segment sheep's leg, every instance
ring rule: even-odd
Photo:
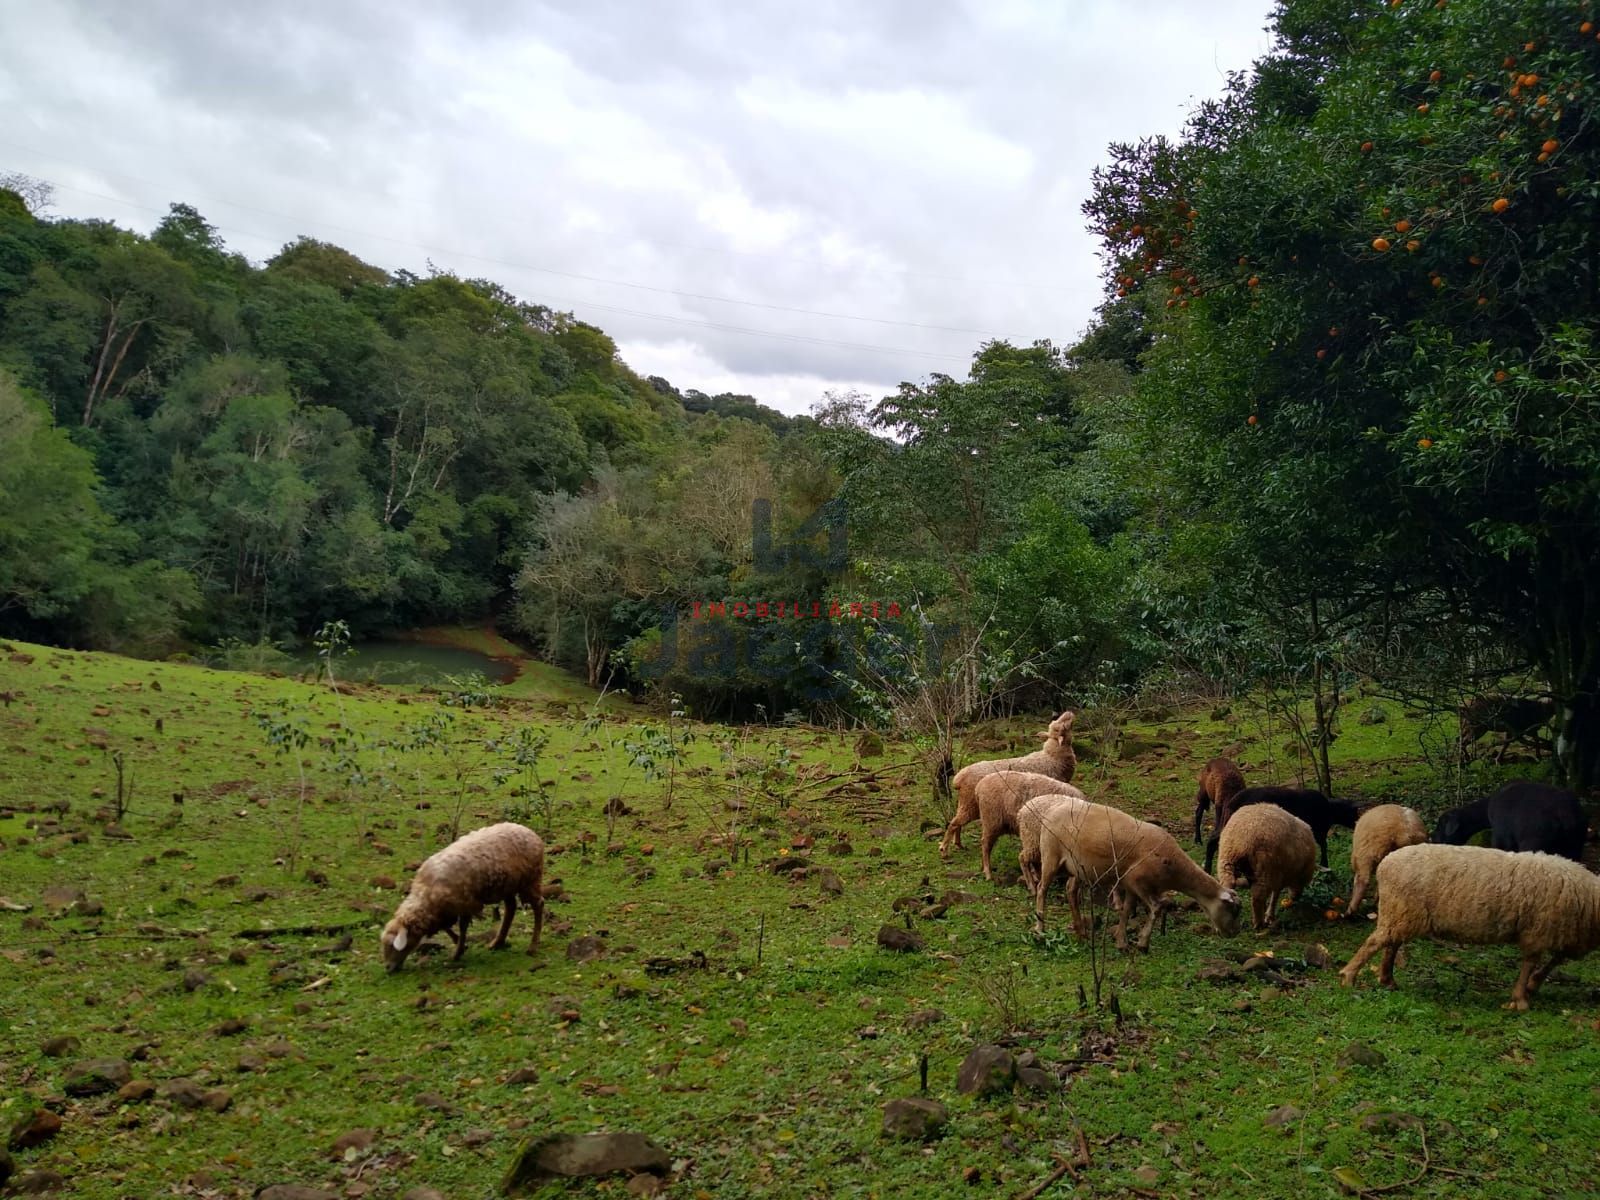
[[[1221,829],[1218,827],[1213,830],[1211,837],[1206,841],[1205,872],[1212,873],[1214,868],[1220,840]]]
[[[982,831],[980,850],[981,861],[984,878],[992,883],[993,877],[991,865],[991,855],[992,849],[1000,834],[999,829],[985,822]]]
[[[1536,991],[1557,967],[1568,960],[1569,955],[1560,951],[1553,953],[1549,961],[1542,967],[1535,971],[1529,982],[1529,992]]]
[[[1265,919],[1264,906],[1265,896],[1262,888],[1252,886],[1251,893],[1252,928],[1256,932],[1262,931],[1265,927]]]
[[[1539,954],[1535,952],[1529,953],[1525,952],[1522,958],[1519,976],[1513,991],[1511,1000],[1505,1007],[1517,1011],[1526,1011],[1530,1006],[1530,995],[1537,985],[1532,982],[1535,976],[1539,961]]]
[[[1055,839],[1047,833],[1041,837],[1040,854],[1037,882],[1034,890],[1035,932],[1042,933],[1044,929],[1045,903],[1048,889],[1060,864],[1059,849]],[[1069,889],[1069,902],[1072,894]]]
[[[532,908],[534,915],[534,930],[528,951],[530,955],[534,954],[539,944],[545,912],[545,902],[541,886],[537,884],[524,897],[525,902]]]
[[[1115,934],[1115,943],[1118,950],[1127,951],[1127,939],[1126,934],[1130,916],[1135,906],[1136,900],[1145,902],[1148,908],[1150,902],[1130,890],[1125,900]]]
[[[1203,785],[1197,793],[1194,814],[1194,839],[1197,845],[1201,844],[1204,814],[1209,806],[1209,797]]]
[[[1385,946],[1382,958],[1380,963],[1379,980],[1380,985],[1389,988],[1395,988],[1393,973],[1396,957],[1400,948],[1399,944],[1390,944]]]
[[[1328,836],[1326,829],[1316,833],[1317,840],[1320,848],[1321,861],[1321,865],[1324,869],[1329,867],[1328,850],[1327,840]]]
[[[1027,858],[1023,852],[1019,851],[1018,858],[1019,865],[1025,888],[1031,897],[1037,890],[1038,881],[1034,866]]]
[[[1154,925],[1157,917],[1165,911],[1165,901],[1158,897],[1154,903],[1148,905],[1148,914],[1137,941],[1138,949],[1143,952],[1148,952]]]
[[[1385,944],[1385,937],[1381,930],[1375,930],[1361,945],[1340,973],[1341,984],[1346,987],[1352,986],[1360,971],[1366,964]]]
[[[1074,875],[1069,877],[1067,888],[1067,896],[1072,927],[1075,935],[1081,939],[1086,936],[1083,924],[1080,902],[1080,880]],[[1041,884],[1041,893],[1044,888]]]
[[[452,934],[456,941],[456,949],[451,961],[459,961],[463,956],[467,943],[467,933],[470,922],[470,917],[463,915],[458,920],[459,934]]]
[[[1347,917],[1358,913],[1370,880],[1370,873],[1362,873],[1355,876],[1353,889],[1345,913]]]
[[[497,950],[505,946],[516,911],[517,901],[515,895],[505,897],[503,916],[497,934],[490,940],[488,949]]]

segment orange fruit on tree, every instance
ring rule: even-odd
[[[1491,205],[1492,211],[1498,214],[1504,213],[1510,206],[1510,201],[1504,197],[1499,197]]]
[[[1547,152],[1540,152],[1536,157],[1536,161],[1540,163],[1546,162],[1551,155]]]
[[[1481,295],[1477,299],[1477,304],[1480,306],[1486,306],[1488,303],[1488,297]]]
[[[1435,69],[1429,73],[1429,81],[1437,83],[1442,79],[1442,71]]]
[[[1246,281],[1248,287],[1253,288],[1257,287],[1259,284],[1259,276],[1252,276]]]
[[[1516,64],[1516,60],[1512,55],[1507,55],[1504,59],[1502,64],[1503,68],[1509,69],[1514,67]]]
[[[1560,143],[1558,139],[1550,138],[1543,143],[1541,148],[1544,153],[1549,154],[1555,153],[1560,148]]]
[[[1502,369],[1496,371],[1494,374],[1494,381],[1498,383],[1504,383],[1509,377],[1507,372]]]
[[[1417,106],[1417,111],[1422,114],[1427,114],[1430,110],[1430,104],[1423,102]]]
[[[1334,337],[1338,336],[1339,332],[1338,327],[1334,326],[1329,328],[1329,336]]]
[[[1325,348],[1319,348],[1316,352],[1316,358],[1320,360],[1325,359],[1327,352]]]
[[[1362,153],[1370,152],[1374,147],[1374,143],[1370,141],[1366,141],[1361,144],[1360,149]]]
[[[1541,94],[1535,101],[1536,106],[1541,107],[1545,107],[1549,104],[1549,99],[1548,95]]]
[[[1403,219],[1395,223],[1394,228],[1396,232],[1403,234],[1409,231],[1411,227],[1411,223],[1407,219]]]
[[[1254,426],[1258,424],[1258,416],[1252,413],[1247,419],[1247,425]]]
[[[1380,236],[1374,239],[1371,244],[1374,250],[1380,253],[1388,251],[1391,244],[1388,239]]]
[[[1479,266],[1483,265],[1483,261],[1482,258],[1476,255],[1471,255],[1468,260],[1470,265]]]
[[[1524,44],[1524,50],[1527,52],[1532,52],[1536,47],[1536,42],[1530,41]]]
[[[1420,241],[1413,239],[1407,242],[1405,247],[1408,252],[1414,252],[1420,248]]]
[[[1587,34],[1594,30],[1593,22],[1585,21],[1579,26],[1579,32],[1583,34]]]
[[[1432,440],[1426,437],[1418,439],[1417,443],[1418,447],[1425,450],[1431,448],[1433,444]]]

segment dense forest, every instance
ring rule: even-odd
[[[786,418],[746,396],[708,396],[630,372],[603,331],[479,280],[383,271],[332,245],[302,238],[259,267],[228,251],[200,214],[180,204],[147,236],[102,222],[45,219],[12,189],[0,201],[0,631],[150,655],[294,640],[336,617],[363,631],[494,617],[590,680],[677,693],[702,715],[816,710],[888,716],[934,694],[942,720],[1065,694],[1082,699],[1166,686],[1277,689],[1308,711],[1308,744],[1324,754],[1357,680],[1439,709],[1512,680],[1555,699],[1557,760],[1572,783],[1600,775],[1600,579],[1590,565],[1600,523],[1600,406],[1594,386],[1600,306],[1600,150],[1592,124],[1600,48],[1582,4],[1351,4],[1296,0],[1277,11],[1273,52],[1195,111],[1182,137],[1113,146],[1085,212],[1105,244],[1106,303],[1075,346],[984,344],[963,380],[937,374],[882,396],[828,395],[809,418]]]

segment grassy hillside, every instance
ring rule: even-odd
[[[1415,945],[1399,968],[1399,991],[1340,990],[1317,947],[1342,964],[1369,925],[1325,919],[1333,897],[1348,895],[1348,834],[1334,836],[1334,866],[1273,936],[1218,939],[1195,911],[1175,912],[1148,956],[1105,961],[1105,1005],[1080,1007],[1095,968],[1088,948],[1059,932],[1030,936],[1021,888],[977,876],[976,825],[948,867],[922,829],[940,818],[907,748],[891,744],[857,776],[854,740],[802,728],[750,732],[695,725],[666,810],[663,785],[628,764],[646,716],[620,704],[594,723],[576,690],[543,695],[530,674],[504,711],[443,709],[434,695],[370,689],[348,696],[289,681],[18,645],[0,658],[0,895],[31,912],[0,911],[0,1125],[45,1104],[64,1118],[55,1139],[16,1153],[17,1168],[59,1171],[75,1196],[247,1196],[264,1184],[293,1182],[386,1199],[423,1184],[456,1198],[490,1196],[523,1138],[553,1131],[641,1130],[674,1156],[670,1196],[930,1196],[1019,1193],[1050,1173],[1081,1127],[1092,1155],[1079,1189],[1092,1195],[1336,1195],[1342,1170],[1376,1187],[1420,1176],[1407,1195],[1543,1196],[1592,1189],[1600,1130],[1590,1091],[1600,1067],[1600,968],[1583,961],[1560,972],[1525,1016],[1501,1011],[1515,976],[1515,951]],[[494,773],[507,757],[481,745],[529,727],[550,735],[537,770],[551,783],[549,877],[562,883],[537,957],[522,954],[532,925],[521,915],[505,953],[474,946],[458,967],[425,953],[391,977],[380,968],[376,936],[416,863],[447,840],[458,806],[463,829],[514,814],[546,830],[546,812]],[[1118,762],[1085,761],[1081,780],[1091,794],[1183,831],[1200,764],[1231,748],[1262,783],[1285,772],[1281,737],[1261,740],[1245,721],[1200,715],[1128,727]],[[1341,740],[1341,780],[1355,790],[1432,802],[1415,728],[1396,714]],[[955,1093],[956,1068],[975,1043],[995,1039],[1036,1053],[1066,1086],[973,1099]],[[62,1095],[69,1063],[94,1056],[128,1060],[135,1080],[192,1080],[227,1107]],[[881,1136],[883,1102],[916,1093],[924,1054],[931,1094],[950,1105],[945,1135],[923,1146]],[[931,895],[948,909],[911,920],[926,949],[892,954],[874,943],[900,897]],[[450,747],[384,749],[444,713]],[[259,718],[308,737],[304,751],[275,754]],[[117,786],[112,754],[121,752],[132,810],[108,829]],[[1033,744],[1032,721],[982,733],[996,743]],[[1382,1052],[1381,1066],[1338,1065],[1352,1041]],[[789,849],[813,863],[804,877],[768,869]],[[597,938],[603,957],[579,963],[567,951],[581,937]],[[620,791],[630,808],[609,833],[602,805]],[[335,1140],[360,1129],[373,1140],[336,1154]],[[1271,949],[1269,970],[1224,969]],[[80,1043],[58,1058],[41,1049],[58,1036]],[[625,1195],[620,1180],[586,1190]]]

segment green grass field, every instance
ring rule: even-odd
[[[1341,965],[1369,928],[1323,915],[1349,888],[1347,831],[1334,835],[1334,865],[1273,935],[1217,938],[1195,911],[1176,911],[1146,957],[1102,959],[1105,1004],[1079,1006],[1095,972],[1089,948],[1058,932],[1032,937],[1021,887],[982,881],[974,826],[948,866],[923,830],[940,815],[909,748],[891,743],[853,786],[854,739],[812,730],[696,727],[666,809],[664,785],[631,766],[625,742],[654,717],[621,701],[587,724],[589,693],[563,676],[525,671],[504,711],[450,709],[449,748],[383,750],[441,710],[436,695],[367,688],[346,696],[293,681],[17,645],[0,658],[0,895],[31,912],[0,911],[0,1128],[45,1105],[64,1119],[54,1139],[14,1153],[17,1169],[58,1171],[73,1197],[249,1196],[265,1184],[298,1183],[353,1197],[397,1198],[424,1184],[455,1200],[492,1196],[523,1139],[546,1133],[636,1129],[673,1156],[667,1196],[922,1197],[1019,1194],[1050,1174],[1080,1127],[1092,1154],[1075,1190],[1095,1196],[1331,1196],[1415,1180],[1398,1195],[1558,1196],[1591,1192],[1600,1173],[1600,965],[1581,961],[1558,974],[1523,1016],[1502,1011],[1517,969],[1514,949],[1414,945],[1398,971],[1399,990],[1340,989],[1315,947]],[[520,915],[508,951],[486,952],[487,918],[462,964],[418,953],[393,977],[380,967],[376,935],[417,863],[462,829],[514,815],[545,831],[546,812],[493,773],[504,757],[481,746],[526,726],[550,734],[538,770],[551,785],[548,879],[561,882],[537,957],[523,954],[532,923]],[[1232,748],[1256,783],[1285,777],[1284,740],[1205,713],[1135,727],[1140,757],[1082,766],[1086,791],[1186,835],[1199,765]],[[1419,752],[1418,731],[1397,712],[1381,725],[1350,724],[1337,748],[1340,790],[1437,806],[1444,798]],[[975,1043],[997,1039],[1035,1054],[1065,1082],[1058,1092],[958,1096],[956,1068]],[[64,1096],[68,1064],[97,1056],[128,1060],[133,1078],[227,1092],[224,1112],[171,1097]],[[943,1135],[923,1145],[884,1138],[884,1102],[916,1094],[923,1055],[931,1093],[951,1110]],[[926,949],[898,955],[875,945],[899,898],[953,892],[943,916],[912,919]],[[301,753],[274,753],[259,714],[310,739]],[[808,877],[772,873],[767,864],[807,838]],[[132,807],[108,830],[118,788],[112,753],[121,753]],[[1271,949],[1276,970],[1201,973]],[[1382,1052],[1381,1066],[1338,1065],[1352,1041]],[[599,938],[604,956],[577,963],[566,950],[579,937]],[[626,1196],[615,1180],[546,1189]],[[83,902],[57,913],[45,894],[79,888]],[[610,828],[602,806],[619,793],[632,809]],[[336,1138],[372,1130],[371,1143],[335,1153]],[[68,1035],[79,1045],[51,1058],[43,1043]],[[1035,721],[1001,731],[1029,746]],[[822,889],[823,868],[838,874],[841,896]]]

